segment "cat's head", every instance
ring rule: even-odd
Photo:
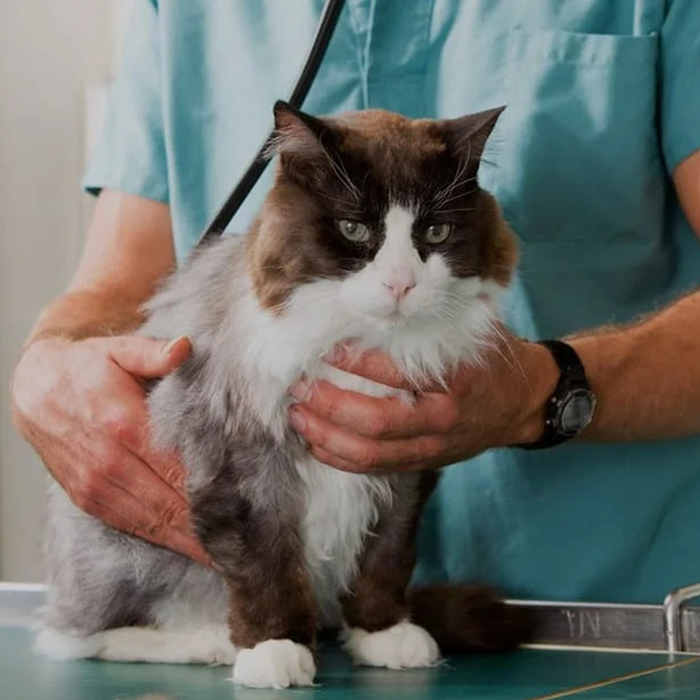
[[[484,146],[503,108],[449,120],[413,120],[382,110],[369,110],[328,118],[316,118],[278,102],[275,106],[276,133],[273,150],[280,156],[276,179],[249,239],[248,259],[255,290],[262,307],[283,315],[299,290],[306,289],[306,305],[323,298],[324,309],[332,296],[337,315],[349,323],[394,330],[436,319],[459,324],[462,306],[484,299],[509,282],[517,258],[515,238],[505,224],[495,199],[478,185],[477,174]]]

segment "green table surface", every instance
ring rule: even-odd
[[[31,652],[31,633],[23,627],[0,627],[0,700],[198,700],[202,699],[273,700],[336,700],[376,698],[380,700],[482,700],[521,700],[570,697],[592,700],[631,698],[685,700],[700,700],[700,657],[582,651],[525,649],[511,654],[451,658],[438,668],[418,671],[395,672],[377,669],[354,668],[343,653],[333,646],[322,648],[319,658],[318,686],[310,689],[279,690],[253,690],[234,686],[229,682],[230,668],[144,664],[123,664],[94,661],[56,663],[36,656]]]

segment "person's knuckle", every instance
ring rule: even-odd
[[[95,508],[95,504],[99,502],[103,495],[103,482],[100,474],[90,469],[83,477],[80,483],[72,495],[75,503],[82,510],[89,512]]]
[[[116,404],[110,407],[103,412],[98,419],[102,429],[108,436],[119,442],[132,442],[136,439],[138,431],[138,427],[131,414],[128,409],[124,406]]]
[[[309,452],[313,458],[325,465],[332,466],[333,459],[331,454],[323,450],[319,449],[314,446],[310,446]]]
[[[26,410],[26,406],[22,407],[16,398],[13,396],[11,397],[10,412],[12,425],[16,431],[26,439],[29,439],[30,427],[30,422],[28,419],[29,412]]]
[[[145,522],[138,528],[147,535],[151,539],[157,541],[163,540],[168,527],[166,523],[157,519],[153,519]]]
[[[93,467],[88,473],[89,477],[95,476],[103,479],[112,480],[120,478],[124,469],[121,451],[116,446],[110,445],[106,445],[98,451]]]
[[[162,506],[160,514],[160,521],[163,528],[168,527],[172,527],[182,518],[184,509],[183,507],[176,503],[167,503]]]
[[[16,428],[21,432],[26,428],[27,424],[47,414],[52,404],[53,382],[45,383],[37,383],[17,374],[16,372],[10,384],[10,400],[12,420]]]
[[[306,439],[311,443],[322,448],[326,448],[332,440],[329,430],[321,428],[318,423],[313,417],[306,415],[306,425],[304,433]]]
[[[112,481],[120,478],[122,470],[122,466],[119,460],[116,456],[113,456],[101,462],[99,466],[99,473],[106,479]]]
[[[440,433],[449,433],[457,426],[460,414],[460,409],[456,402],[450,397],[446,397],[438,402],[432,412],[432,416],[435,428]]]
[[[388,412],[381,410],[374,409],[367,412],[365,418],[366,431],[369,436],[376,438],[383,438],[391,432],[393,425],[392,417]]]
[[[441,435],[434,435],[432,436],[427,436],[422,439],[415,442],[413,449],[413,453],[411,456],[412,461],[416,461],[424,459],[432,459],[438,456],[444,452],[447,445],[447,441],[445,437]]]
[[[172,464],[165,467],[162,475],[164,480],[171,485],[180,488],[184,488],[186,485],[186,476],[183,467],[178,464]]]
[[[360,449],[355,460],[360,467],[365,470],[371,470],[376,468],[379,464],[380,458],[379,451],[373,445],[367,445]]]
[[[331,386],[324,383],[318,383],[313,392],[309,394],[308,404],[314,411],[327,418],[331,418],[336,417],[340,403],[336,394],[338,390]]]
[[[70,493],[70,497],[73,503],[82,511],[91,515],[96,515],[96,508],[94,502],[90,498],[90,493],[88,488],[85,484]]]

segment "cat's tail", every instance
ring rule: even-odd
[[[446,584],[414,589],[409,592],[412,621],[427,630],[434,638],[443,654],[466,652],[494,652],[511,650],[532,639],[535,625],[534,617],[528,609],[506,604],[490,588],[473,585],[452,585]]]

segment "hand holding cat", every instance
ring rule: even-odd
[[[544,421],[543,408],[557,381],[557,371],[549,353],[541,347],[515,337],[500,329],[501,340],[485,353],[484,362],[478,366],[465,365],[458,367],[447,381],[447,389],[434,385],[417,394],[415,402],[409,403],[397,397],[377,398],[341,389],[322,381],[309,385],[302,382],[291,390],[298,402],[291,410],[290,417],[293,426],[309,444],[309,450],[319,461],[342,470],[359,473],[408,471],[440,467],[475,456],[486,449],[534,441],[539,437]],[[338,368],[399,389],[414,390],[386,355],[372,350],[357,358],[352,354],[341,352],[332,362]]]
[[[180,339],[168,347],[164,342],[145,338],[123,336],[75,341],[55,337],[38,340],[28,346],[15,371],[12,382],[13,416],[17,427],[35,448],[54,477],[82,510],[116,528],[172,549],[204,563],[210,561],[191,533],[184,483],[184,470],[174,456],[160,453],[151,447],[148,432],[148,416],[144,393],[138,379],[163,377],[178,367],[190,355],[191,345],[187,339]]]

